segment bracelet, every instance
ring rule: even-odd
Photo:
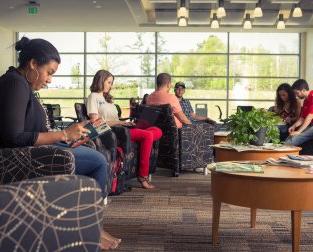
[[[65,138],[65,142],[68,143],[69,142],[68,139],[68,135],[66,131],[64,130],[62,130],[62,132]]]

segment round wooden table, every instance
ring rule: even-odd
[[[292,146],[288,149],[284,150],[263,150],[265,149],[255,150],[243,151],[239,152],[233,149],[229,149],[221,147],[215,146],[214,145],[215,155],[215,162],[230,161],[251,160],[265,160],[269,158],[277,158],[288,155],[288,154],[299,155],[300,147]]]
[[[313,174],[309,174],[306,169],[295,168],[280,166],[264,166],[264,173],[228,173],[211,171],[211,183],[213,202],[213,214],[212,237],[213,246],[218,243],[218,231],[221,202],[251,208],[251,227],[255,227],[256,217],[256,209],[287,210],[291,210],[292,234],[292,251],[299,251],[301,223],[301,211],[306,210],[313,210],[313,202],[312,198],[313,188]]]

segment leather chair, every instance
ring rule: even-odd
[[[141,113],[149,114],[155,113],[159,114],[157,120],[151,123],[163,130],[163,137],[160,139],[157,166],[167,168],[172,170],[173,176],[179,176],[180,171],[185,170],[193,170],[197,168],[205,168],[207,164],[213,162],[213,148],[209,145],[213,145],[214,141],[214,132],[215,126],[208,123],[201,123],[189,125],[185,125],[180,129],[177,128],[174,120],[174,116],[171,108],[169,104],[154,106],[140,105],[137,112],[139,117]],[[154,116],[150,117],[154,119]]]

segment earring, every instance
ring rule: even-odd
[[[34,70],[36,73],[36,77],[34,81],[34,82],[38,80],[39,76],[39,73],[37,69],[34,69]],[[29,71],[27,69],[25,76],[26,80],[30,83],[32,83],[28,77],[28,75]]]

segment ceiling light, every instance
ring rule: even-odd
[[[302,17],[303,15],[302,11],[299,5],[297,4],[296,4],[292,14],[293,17]]]
[[[178,20],[178,26],[184,27],[187,26],[187,18],[185,17],[180,17]]]
[[[254,10],[253,16],[256,17],[262,17],[263,15],[262,9],[260,5],[260,3],[259,1],[256,5],[255,9]]]
[[[219,6],[217,10],[217,17],[220,18],[224,17],[226,16],[226,12],[224,6],[224,0],[219,0],[219,2],[218,6]]]
[[[284,18],[283,14],[279,14],[279,19],[277,25],[277,29],[285,29],[285,25]]]
[[[215,12],[213,15],[213,20],[211,22],[211,28],[214,29],[218,29],[219,28],[219,24],[218,20],[217,15]]]
[[[180,2],[180,6],[178,10],[177,11],[177,18],[184,17],[189,18],[189,12],[187,8],[186,9],[186,4],[185,0],[181,0]]]
[[[244,21],[243,28],[246,29],[252,29],[252,24],[250,16],[251,15],[247,13],[245,18]]]

